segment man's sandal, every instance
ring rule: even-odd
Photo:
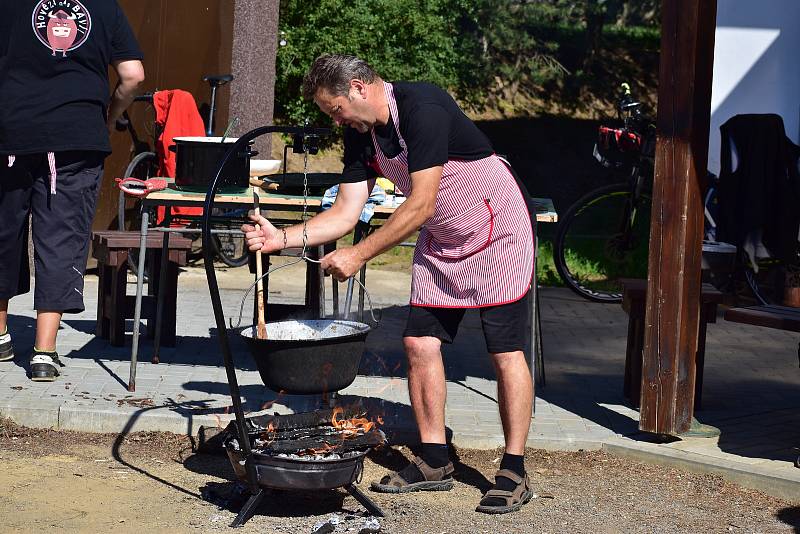
[[[415,456],[412,463],[402,470],[385,476],[378,482],[372,482],[371,487],[375,492],[390,493],[403,493],[419,491],[446,491],[453,488],[453,480],[452,475],[455,469],[451,461],[445,467],[432,468],[420,458]],[[418,470],[424,480],[417,482],[409,482],[403,477],[403,473],[407,474],[413,470]]]
[[[496,473],[495,478],[503,477],[508,479],[515,483],[517,487],[512,491],[501,490],[496,488],[490,489],[483,497],[475,511],[490,514],[503,514],[519,510],[521,506],[530,501],[533,496],[533,492],[530,488],[530,483],[527,475],[523,478],[513,471],[506,469],[501,469]],[[499,499],[505,502],[501,505],[494,505],[482,504],[489,499]]]

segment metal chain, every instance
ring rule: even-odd
[[[301,255],[304,259],[306,256],[308,237],[307,231],[308,211],[308,152],[305,146],[305,138],[303,138],[303,152],[304,156],[303,179],[303,211],[302,213],[303,229],[302,235],[303,243],[302,253]]]

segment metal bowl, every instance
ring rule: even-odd
[[[353,321],[326,319],[301,319],[266,323],[267,339],[258,339],[255,334],[256,326],[245,328],[241,333],[248,345],[264,384],[272,390],[293,394],[316,394],[344,389],[354,381],[364,349],[365,340],[371,328],[368,324]]]
[[[276,457],[253,452],[253,458],[259,485],[263,487],[285,490],[312,490],[331,489],[349,485],[355,482],[363,469],[363,461],[368,451],[363,451],[345,459],[307,461]],[[244,483],[248,480],[244,465],[246,457],[243,452],[226,447],[227,453],[237,477]]]

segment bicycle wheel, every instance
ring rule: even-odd
[[[249,259],[249,251],[243,236],[228,234],[214,234],[212,241],[216,255],[223,263],[231,267],[240,267],[246,265]]]
[[[235,234],[224,233],[220,234],[214,234],[211,241],[213,245],[216,257],[226,265],[232,267],[240,267],[246,265],[249,259],[249,253],[244,236],[240,234]],[[215,215],[213,220],[215,221],[214,228],[224,230],[239,230],[246,217],[247,210],[215,210]]]
[[[746,256],[747,255],[743,255],[742,262],[742,269],[745,280],[753,297],[762,305],[777,304],[782,304],[784,296],[785,274],[784,261],[773,258],[758,259],[756,262],[758,268],[757,272]]]
[[[130,199],[120,189],[118,205],[118,229],[133,231],[140,229],[141,211],[141,204],[136,198]],[[157,155],[153,152],[143,152],[136,155],[131,161],[124,172],[124,177],[132,177],[145,180],[157,175],[158,164]],[[128,257],[129,270],[134,276],[138,276],[138,251],[131,250]],[[155,210],[149,213],[150,224],[155,224]]]
[[[554,244],[554,261],[556,269],[568,287],[584,298],[598,302],[621,302],[622,290],[619,280],[625,278],[646,278],[647,274],[651,200],[649,195],[643,193],[634,201],[628,184],[620,183],[602,187],[587,194],[572,205],[561,219]]]

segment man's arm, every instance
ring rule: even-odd
[[[437,166],[411,173],[412,191],[404,203],[400,205],[382,226],[368,237],[355,246],[338,249],[323,258],[322,267],[340,281],[356,273],[366,261],[402,242],[433,215],[443,167]]]
[[[137,93],[139,85],[144,81],[144,70],[142,62],[138,60],[115,61],[112,65],[116,72],[119,79],[113,94],[108,113],[107,125],[110,133],[112,132],[116,121],[133,101]]]
[[[334,241],[350,232],[356,225],[374,183],[374,179],[360,182],[340,184],[336,199],[331,208],[309,219],[306,224],[307,246],[314,246]],[[269,253],[289,247],[299,247],[303,245],[303,223],[297,224],[285,228],[286,241],[284,244],[284,230],[275,228],[263,215],[257,218],[251,214],[251,219],[258,224],[258,229],[252,225],[243,225],[242,229],[245,233],[248,247],[252,251],[259,251]]]

